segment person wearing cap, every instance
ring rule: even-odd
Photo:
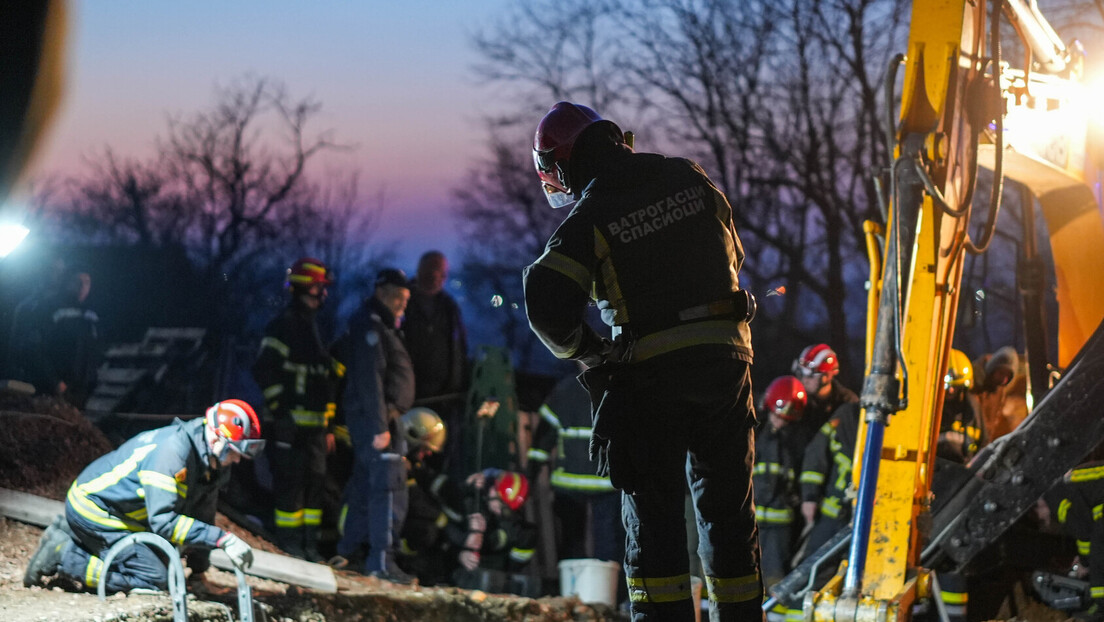
[[[151,532],[186,551],[192,579],[200,579],[209,565],[209,549],[222,547],[235,565],[244,569],[253,562],[252,548],[235,535],[214,525],[219,490],[229,481],[232,465],[259,454],[264,446],[260,422],[253,408],[243,400],[229,399],[213,404],[204,415],[186,422],[177,419],[169,426],[141,433],[87,466],[78,476],[67,493],[64,516],[59,515],[46,530],[24,574],[24,586],[38,585],[43,578],[59,574],[87,589],[95,589],[103,582],[108,593],[138,589],[167,590],[168,568],[160,550],[139,542],[121,549],[107,572],[102,561],[113,545],[134,532]]]
[[[338,378],[343,371],[330,355],[319,334],[316,318],[326,299],[333,276],[324,263],[318,259],[306,257],[296,261],[287,272],[285,287],[289,294],[288,306],[267,325],[252,372],[265,398],[266,436],[269,442],[266,452],[274,483],[274,515],[276,544],[289,555],[317,562],[324,561],[317,548],[325,483],[327,454],[334,451],[333,419]]]
[[[395,561],[408,502],[404,456],[407,442],[397,428],[400,416],[412,406],[415,392],[413,368],[399,329],[410,294],[408,278],[400,269],[388,268],[378,271],[373,294],[350,317],[348,330],[332,345],[331,352],[345,369],[340,391],[338,421],[347,428],[353,449],[352,473],[345,487],[345,504],[340,523],[342,532],[332,564],[339,567],[352,563],[360,564],[362,572],[397,582],[408,583],[413,579],[400,569]]]
[[[793,376],[783,376],[772,381],[765,393],[763,408],[769,415],[757,430],[755,450],[756,458],[753,474],[756,508],[762,554],[761,567],[764,585],[769,586],[781,580],[788,571],[795,538],[796,515],[800,500],[797,475],[801,467],[803,447],[795,424],[801,420],[807,400],[806,391],[800,380]]]

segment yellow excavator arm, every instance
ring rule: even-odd
[[[1097,334],[1104,314],[1104,289],[1096,284],[1104,267],[1104,227],[1100,209],[1088,183],[1093,140],[1086,99],[1081,91],[1079,54],[1065,47],[1031,0],[914,0],[907,53],[896,60],[887,75],[887,101],[892,103],[898,65],[905,64],[899,115],[887,114],[887,133],[895,146],[890,172],[887,223],[865,225],[872,270],[868,323],[867,366],[861,400],[864,414],[854,459],[857,494],[851,528],[821,548],[847,552],[837,576],[818,591],[805,590],[804,565],[772,590],[772,602],[800,599],[805,620],[908,620],[914,600],[932,595],[931,565],[962,566],[997,536],[1059,476],[1104,436],[1104,427],[1089,420],[1080,430],[1085,438],[1068,437],[1069,421],[1057,418],[1084,416],[1084,379],[1104,372],[1104,335]],[[1005,177],[1022,184],[1039,203],[1050,236],[1059,304],[1058,361],[1046,361],[1046,350],[1028,338],[1030,363],[1046,371],[1048,365],[1067,370],[1062,382],[1078,391],[1050,391],[1044,407],[1006,441],[978,457],[969,487],[952,498],[951,510],[931,516],[931,482],[943,397],[943,381],[953,338],[965,254],[984,252],[992,239]],[[987,212],[973,219],[985,223],[978,240],[969,236],[977,166],[992,169],[995,178]],[[1024,70],[1011,70],[1000,56],[999,21],[1011,22],[1030,53]],[[1031,374],[1037,385],[1049,376]]]

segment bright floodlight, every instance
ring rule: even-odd
[[[21,225],[8,223],[0,223],[0,258],[4,258],[19,246],[19,245],[29,233],[29,229]]]

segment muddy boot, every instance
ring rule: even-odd
[[[303,546],[303,532],[302,528],[296,527],[277,527],[275,531],[277,546],[287,555],[305,560],[305,552]]]
[[[326,558],[321,555],[318,549],[318,535],[319,531],[317,527],[303,527],[303,541],[304,559],[311,562],[318,563],[326,562]]]
[[[64,525],[65,520],[64,516],[58,515],[52,524],[46,528],[34,553],[29,562],[23,578],[23,583],[26,588],[38,584],[43,577],[53,576],[58,572],[65,547],[72,541]]]

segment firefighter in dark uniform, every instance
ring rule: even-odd
[[[410,295],[407,278],[401,270],[389,268],[378,271],[373,294],[350,318],[348,332],[337,340],[332,348],[333,356],[347,369],[342,383],[340,416],[349,433],[353,449],[353,469],[345,488],[345,506],[341,523],[343,534],[337,546],[337,555],[346,560],[364,561],[362,571],[396,582],[409,582],[412,578],[397,566],[395,560],[407,507],[406,470],[404,459],[406,444],[398,429],[399,416],[411,407],[415,393],[413,368],[398,328]]]
[[[621,517],[621,495],[613,486],[608,477],[596,475],[589,457],[589,441],[592,433],[590,396],[574,376],[567,376],[557,384],[539,409],[540,418],[534,433],[532,445],[527,454],[530,480],[534,481],[554,455],[555,465],[549,479],[554,495],[553,507],[558,529],[557,557],[561,559],[594,558],[609,561],[623,560],[625,535]]]
[[[801,510],[806,526],[812,525],[806,545],[806,550],[810,555],[850,522],[852,507],[852,465],[859,423],[860,408],[857,403],[849,402],[839,407],[833,417],[821,427],[818,433],[805,449],[800,477],[802,503]]]
[[[417,577],[421,585],[431,586],[449,581],[450,573],[441,543],[449,523],[464,523],[464,509],[466,505],[463,482],[459,482],[441,471],[437,461],[430,459],[442,451],[447,439],[447,429],[440,416],[433,410],[418,406],[403,414],[400,423],[408,448],[407,458],[409,471],[406,483],[408,491],[408,509],[402,532],[400,567]]]
[[[986,442],[985,435],[985,428],[971,392],[974,386],[973,366],[968,356],[960,350],[953,349],[950,354],[947,373],[944,379],[944,399],[940,427],[940,432],[937,442],[937,456],[961,464],[967,464]]]
[[[540,121],[534,141],[534,160],[547,197],[554,207],[577,202],[547,244],[545,252],[524,272],[525,301],[531,327],[557,358],[578,360],[590,367],[584,376],[597,407],[591,453],[622,494],[623,516],[627,534],[625,566],[634,620],[690,620],[694,619],[683,507],[684,492],[689,482],[696,512],[702,562],[713,620],[761,619],[762,590],[751,479],[755,418],[749,371],[752,353],[749,323],[754,300],[739,288],[738,274],[744,255],[727,200],[697,164],[686,159],[634,152],[620,129],[585,106],[560,101]],[[583,318],[592,296],[615,340],[603,339]]]
[[[475,500],[477,504],[463,522],[453,527],[458,531],[466,527],[468,532],[456,558],[460,567],[454,575],[459,587],[470,588],[478,587],[478,581],[467,582],[464,578],[473,576],[464,572],[479,569],[511,574],[523,572],[534,556],[537,539],[537,527],[523,517],[521,509],[529,495],[529,482],[526,476],[520,473],[489,468],[468,478],[468,484],[476,494],[466,493],[464,497]],[[480,546],[470,537],[474,534],[480,536]]]
[[[333,420],[338,377],[343,371],[326,350],[318,331],[316,317],[326,298],[328,285],[332,283],[330,272],[320,260],[302,257],[288,271],[286,286],[290,293],[289,306],[267,325],[258,358],[253,367],[253,375],[263,392],[267,407],[265,428],[268,441],[267,454],[274,480],[276,544],[288,554],[313,561],[323,560],[317,549],[318,530],[322,519],[322,499],[325,482],[326,455],[334,450]]]
[[[826,344],[821,343],[806,347],[794,361],[792,367],[793,375],[801,380],[807,392],[807,403],[799,428],[805,444],[809,443],[840,406],[846,403],[857,403],[859,400],[857,395],[838,380],[840,369],[839,358],[833,349]]]
[[[765,392],[764,406],[769,416],[756,432],[756,459],[753,475],[762,559],[761,565],[764,584],[770,586],[782,579],[788,571],[795,537],[796,516],[800,499],[797,476],[801,468],[802,454],[796,423],[801,420],[806,402],[806,392],[801,382],[793,376],[782,376],[771,383]]]
[[[188,551],[188,563],[197,579],[209,566],[209,549],[222,547],[236,566],[247,567],[252,563],[253,549],[238,537],[213,525],[219,489],[230,479],[230,467],[242,459],[255,457],[264,446],[259,421],[253,409],[243,401],[234,399],[218,402],[207,410],[205,416],[185,423],[177,419],[170,426],[141,433],[114,451],[92,462],[82,471],[68,491],[64,517],[60,516],[47,528],[23,578],[25,586],[37,585],[42,578],[59,573],[93,590],[104,580],[107,592],[129,591],[136,588],[166,590],[168,586],[168,568],[159,550],[140,542],[119,550],[106,577],[102,560],[113,545],[134,532],[151,532]]]
[[[1084,610],[1074,614],[1073,619],[1086,620],[1096,622],[1104,619],[1104,562],[1101,558],[1104,551],[1104,462],[1089,462],[1081,465],[1069,472],[1040,499],[1036,512],[1041,511],[1041,523],[1056,522],[1063,531],[1075,541],[1077,554],[1075,565],[1081,568],[1081,574],[1087,565],[1087,579],[1089,583],[1088,599]]]

